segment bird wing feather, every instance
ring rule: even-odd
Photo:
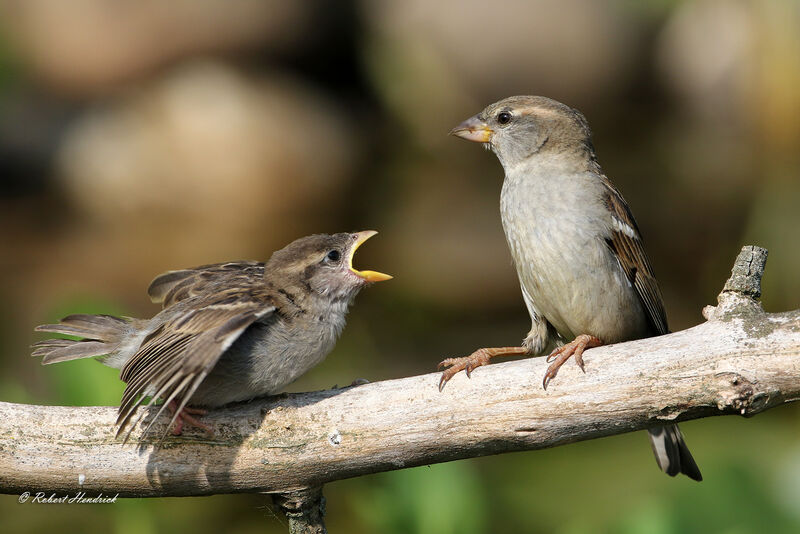
[[[605,201],[611,213],[613,222],[610,236],[606,241],[635,290],[646,313],[655,335],[661,335],[669,332],[666,315],[660,290],[651,265],[645,252],[639,229],[629,207],[617,189],[603,175],[603,180],[606,190]]]
[[[117,423],[119,436],[130,421],[136,409],[149,396],[148,407],[159,398],[164,399],[164,403],[153,421],[157,420],[170,401],[177,399],[178,407],[167,429],[190,400],[193,393],[215,365],[221,356],[251,324],[275,312],[276,306],[262,285],[251,284],[213,291],[209,294],[184,298],[175,305],[176,309],[162,312],[163,320],[142,342],[139,348],[122,369],[120,377],[127,385],[121,401]],[[125,441],[144,413],[133,424],[125,437]]]
[[[236,261],[224,263],[205,265],[189,269],[170,271],[161,274],[154,279],[148,288],[148,294],[152,302],[162,304],[164,309],[180,301],[208,293],[210,288],[222,281],[231,286],[238,283],[246,283],[251,280],[264,278],[264,263],[252,261]]]

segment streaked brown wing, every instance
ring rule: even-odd
[[[606,203],[612,213],[614,221],[611,237],[606,240],[609,246],[617,257],[623,270],[634,287],[641,302],[647,313],[655,335],[665,334],[669,332],[666,315],[660,290],[652,268],[645,252],[638,227],[628,206],[616,188],[603,176],[607,190]]]
[[[218,290],[206,295],[186,298],[175,305],[176,310],[163,310],[164,322],[143,341],[139,349],[123,367],[120,378],[127,383],[121,402],[117,422],[119,426],[118,437],[130,421],[137,407],[143,403],[146,396],[150,396],[149,406],[159,398],[165,401],[153,421],[157,419],[172,400],[178,400],[178,407],[170,423],[169,428],[189,401],[195,391],[223,354],[246,328],[258,320],[274,312],[275,306],[263,287],[252,285]],[[132,425],[124,441],[142,417],[144,413]],[[153,425],[152,421],[144,433]]]
[[[207,293],[214,287],[221,283],[231,287],[238,285],[246,285],[249,280],[263,279],[264,271],[264,263],[252,261],[239,261],[216,264],[205,265],[193,268],[166,272],[156,277],[151,283],[148,289],[148,295],[153,303],[162,303],[162,307],[166,308],[180,301]]]

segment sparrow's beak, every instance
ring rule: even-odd
[[[449,132],[449,134],[471,141],[476,142],[486,143],[490,142],[491,136],[494,132],[489,126],[476,115],[464,121]]]
[[[350,254],[348,266],[352,272],[369,282],[376,282],[388,280],[394,278],[390,275],[370,270],[360,271],[353,268],[352,263],[355,252],[361,245],[371,237],[377,234],[377,231],[369,230],[356,233],[357,239],[350,251]]]

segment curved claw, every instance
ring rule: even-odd
[[[560,355],[564,352],[573,349],[570,344],[566,344],[555,348],[546,358],[546,362],[549,363],[553,362]]]
[[[464,370],[468,378],[471,378],[471,373],[478,367],[488,364],[491,357],[490,353],[485,349],[478,349],[469,356],[457,358],[449,358],[444,360],[438,364],[438,369],[448,368],[443,371],[439,384],[439,391],[441,392],[448,381],[459,372]]]
[[[440,379],[438,387],[439,392],[441,392],[448,381],[449,381],[449,377],[447,377],[443,374]]]
[[[542,384],[543,385],[543,389],[546,390],[549,383],[555,376],[558,373],[554,373],[551,377],[549,371],[545,373]]]
[[[454,366],[449,368],[443,372],[439,382],[438,388],[440,392],[442,391],[447,382],[461,370]]]
[[[545,374],[543,380],[543,387],[546,391],[548,383],[556,376],[559,369],[570,357],[574,357],[576,363],[585,374],[585,367],[582,355],[585,349],[602,345],[602,341],[598,338],[587,334],[581,334],[569,343],[553,350],[548,356],[546,360],[548,363],[552,362]]]
[[[440,370],[446,367],[439,382],[439,391],[441,391],[446,383],[456,374],[462,370],[465,370],[467,377],[471,377],[471,373],[480,366],[487,365],[493,357],[501,356],[522,355],[527,354],[527,350],[523,347],[497,347],[493,348],[482,348],[477,350],[468,356],[457,358],[448,358],[439,363],[438,367]]]
[[[441,392],[448,381],[459,372],[467,367],[463,362],[459,362],[458,360],[462,360],[466,358],[449,358],[439,364],[440,369],[445,366],[449,367],[444,370],[440,379],[438,389]],[[467,376],[470,377],[470,370],[467,370]]]
[[[575,362],[584,373],[586,372],[585,367],[585,365],[582,356],[582,352],[577,352],[574,354],[574,358]]]

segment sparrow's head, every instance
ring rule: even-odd
[[[577,150],[592,152],[591,141],[591,132],[584,116],[578,111],[549,98],[537,96],[513,96],[490,105],[478,114],[466,120],[454,128],[449,134],[471,141],[484,143],[495,152],[506,170],[534,155],[548,153],[552,154]]]
[[[296,284],[319,295],[327,296],[334,300],[343,299],[349,300],[363,287],[369,283],[392,279],[390,275],[368,270],[358,271],[353,266],[353,257],[356,250],[368,239],[378,233],[370,230],[356,233],[318,234],[298,239],[273,254],[265,267],[265,276],[278,276],[287,282]]]

